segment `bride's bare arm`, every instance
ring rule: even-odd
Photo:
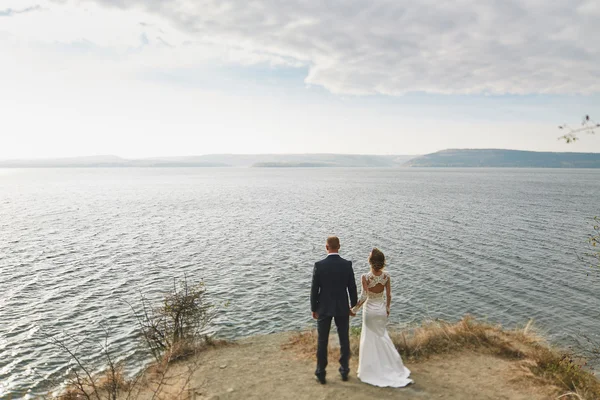
[[[389,316],[390,311],[391,307],[391,279],[389,276],[385,287],[386,289],[386,308],[388,316]]]

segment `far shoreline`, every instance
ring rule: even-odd
[[[0,160],[0,168],[129,168],[133,167],[152,168],[227,168],[240,167],[263,168],[407,168],[419,167],[458,168],[600,168],[600,153],[566,152],[547,152],[501,149],[448,149],[424,155],[401,155],[336,154],[328,153],[281,154],[219,154],[178,157],[155,157],[138,159],[124,158],[112,155],[84,157]]]

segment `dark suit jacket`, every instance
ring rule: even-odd
[[[349,315],[349,309],[357,304],[357,291],[354,273],[352,267],[352,262],[344,259],[338,255],[330,255],[326,258],[316,263],[314,268],[312,281],[311,294],[311,308],[312,312],[317,312],[319,316],[345,316]],[[350,303],[349,305],[348,296],[350,297]]]

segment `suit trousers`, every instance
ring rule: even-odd
[[[344,316],[319,316],[317,323],[318,335],[317,358],[317,366],[315,374],[318,375],[324,375],[328,362],[328,342],[332,319],[334,320],[337,328],[339,338],[341,355],[339,360],[340,364],[339,372],[343,374],[348,374],[349,370],[350,347],[349,336],[349,315]]]

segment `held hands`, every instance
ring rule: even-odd
[[[352,315],[352,317],[356,316],[356,313],[352,311],[354,310],[350,309],[349,313],[351,317]]]

